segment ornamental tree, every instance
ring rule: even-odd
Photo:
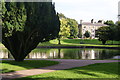
[[[13,57],[14,57],[15,61],[23,61],[26,56],[34,49],[36,48],[39,43],[51,40],[52,39],[54,39],[58,37],[59,29],[60,24],[59,19],[54,8],[54,4],[53,6],[52,2],[17,2],[4,2],[2,5],[3,10],[2,17],[2,23],[3,21],[2,28],[2,42],[7,49],[9,50]]]

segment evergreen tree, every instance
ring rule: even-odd
[[[4,10],[2,15],[3,27],[3,38],[2,42],[5,46],[10,52],[13,56],[16,61],[23,61],[26,56],[31,52],[31,50],[35,49],[39,43],[39,42],[43,42],[48,41],[52,39],[54,39],[58,37],[59,29],[60,24],[59,19],[55,11],[54,6],[52,3],[53,2],[22,2],[24,3],[18,2],[6,2],[3,5]]]
[[[90,37],[90,32],[88,31],[86,31],[84,35],[87,39],[88,38]]]

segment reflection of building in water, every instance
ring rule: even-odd
[[[52,58],[56,58],[57,56],[57,54],[55,50],[54,52],[50,52],[50,53],[49,57]]]
[[[65,55],[61,52],[57,52],[56,50],[52,51],[48,52],[50,53],[46,52],[33,52],[28,55],[27,58],[63,58],[64,56]]]
[[[64,54],[63,53],[58,51],[59,52],[55,51],[54,52],[50,52],[49,57],[50,58],[63,58],[64,56]]]
[[[82,54],[81,58],[84,59],[99,59],[99,52],[98,51],[90,50],[83,50],[82,52],[81,50]]]
[[[47,58],[46,53],[32,53],[28,55],[28,58]]]

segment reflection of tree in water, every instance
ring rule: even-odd
[[[89,55],[87,52],[85,58],[88,59]]]
[[[120,55],[120,50],[110,49],[63,49],[60,48],[56,49],[36,49],[31,52],[26,58],[59,58],[74,59],[109,59],[114,57],[112,56],[116,56]],[[2,50],[1,54],[2,53],[4,53],[3,57],[5,58],[9,57],[7,58],[13,58],[11,54],[8,54],[8,50]]]
[[[58,48],[58,58],[61,58],[61,50],[62,49]]]
[[[78,50],[77,55],[78,59],[81,59],[82,53],[81,55],[81,50]]]
[[[78,55],[81,54],[80,52],[79,54],[77,53],[81,50],[79,49],[63,49],[64,54],[64,58],[73,59],[79,59]]]
[[[109,59],[114,57],[112,56],[115,56],[120,55],[120,49],[119,51],[117,50],[111,50],[113,49],[110,50],[106,49],[108,50],[104,49],[103,49],[100,54],[100,59]]]

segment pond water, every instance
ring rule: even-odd
[[[120,58],[120,57],[117,56],[120,56],[120,50],[112,49],[92,49],[76,48],[78,49],[74,48],[58,49],[54,48],[56,49],[41,48],[37,48],[31,52],[26,58],[39,59],[44,59],[42,58],[47,59],[109,59],[116,58]],[[1,49],[0,52],[0,58],[12,58],[11,53],[10,55],[6,49]]]

